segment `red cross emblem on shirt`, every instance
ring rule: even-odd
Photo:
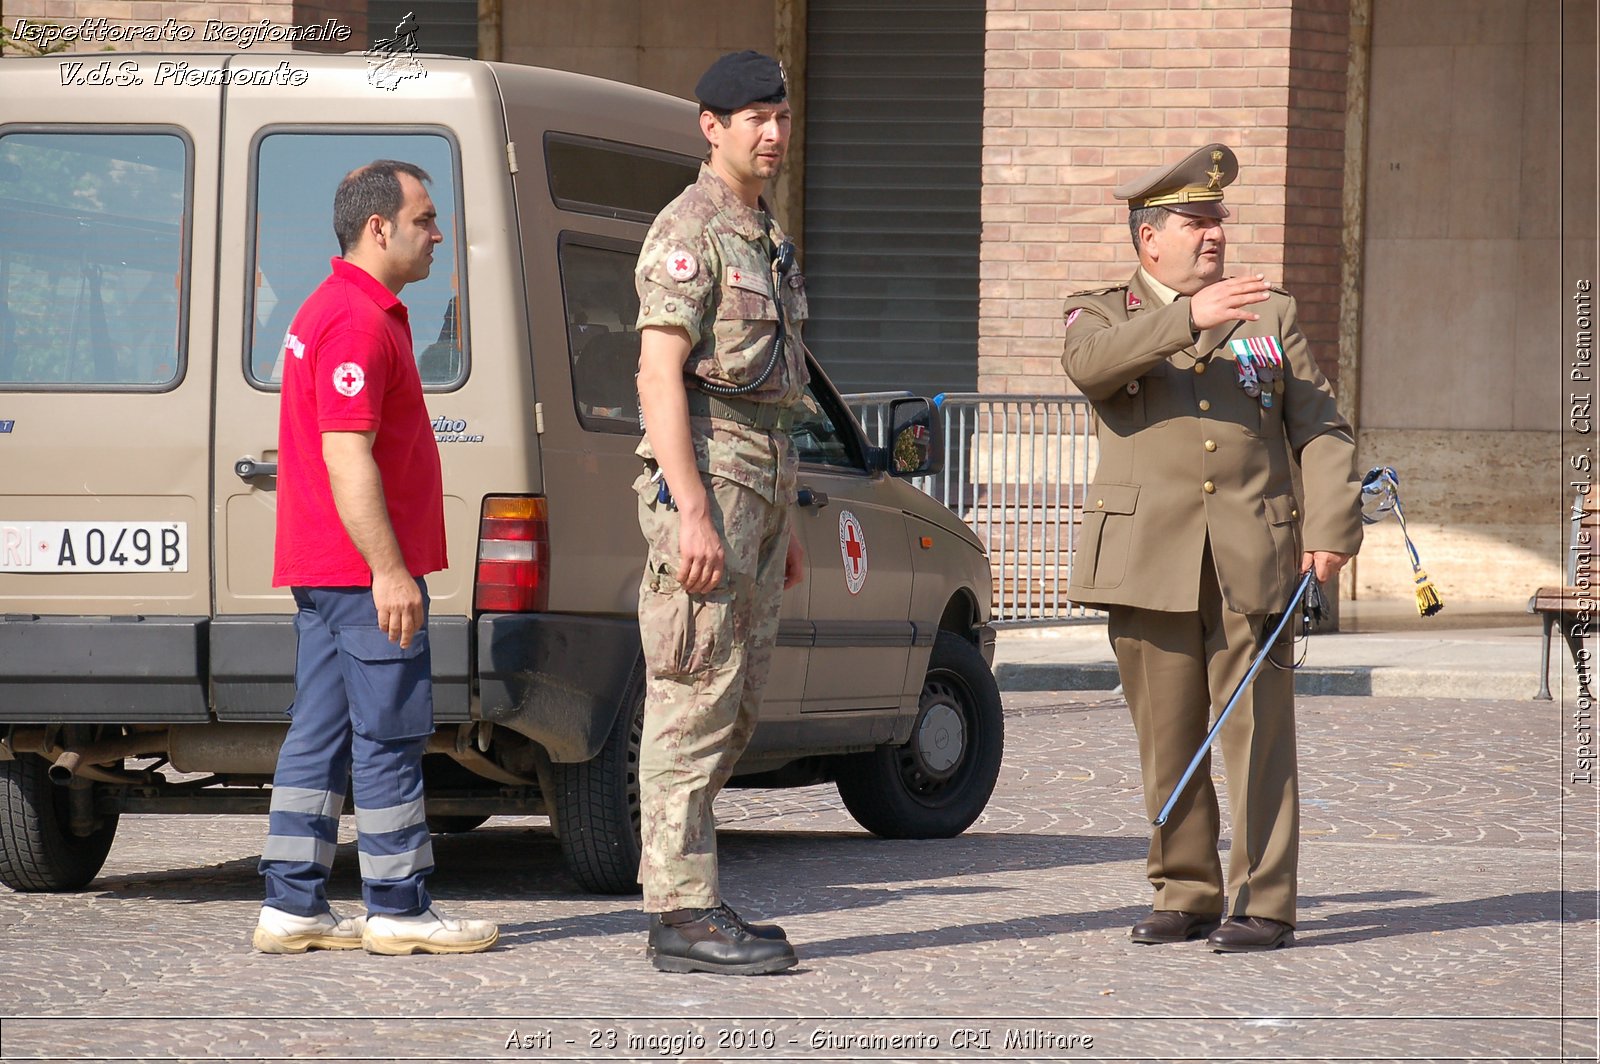
[[[732,276],[733,283],[739,283],[742,279],[742,275],[739,271],[735,271]]]
[[[678,271],[687,271],[689,267],[687,258],[683,257],[678,257],[673,260],[673,268]]]
[[[365,381],[365,372],[361,366],[353,362],[344,362],[335,368],[333,376],[334,386],[339,393],[347,397],[354,397],[363,389]]]

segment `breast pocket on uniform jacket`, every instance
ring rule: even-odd
[[[1095,411],[1108,430],[1119,437],[1126,437],[1147,425],[1146,398],[1149,391],[1149,377],[1140,377],[1128,382],[1116,392],[1095,404]]]
[[[1086,587],[1111,588],[1119,586],[1124,578],[1131,548],[1139,486],[1130,484],[1096,483],[1089,488],[1084,507],[1084,514],[1075,564],[1080,571],[1075,574],[1076,581]]]
[[[757,378],[766,365],[776,331],[777,317],[776,303],[770,295],[738,288],[724,287],[719,305],[714,330],[716,339],[715,360],[722,376],[733,385],[742,384]]]
[[[1216,369],[1224,371],[1229,377],[1229,384],[1222,397],[1218,415],[1239,425],[1247,435],[1258,437],[1280,435],[1282,430],[1283,387],[1281,383],[1275,388],[1271,383],[1259,384],[1260,394],[1252,396],[1246,390],[1240,375],[1239,363],[1231,358],[1216,360]]]

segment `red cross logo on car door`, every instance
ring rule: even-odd
[[[866,580],[868,567],[867,550],[863,529],[855,515],[848,510],[842,510],[839,519],[839,533],[841,554],[847,587],[851,595],[859,594]]]

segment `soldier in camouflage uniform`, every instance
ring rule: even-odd
[[[790,117],[781,67],[767,56],[747,51],[719,58],[697,85],[701,126],[711,150],[697,180],[661,212],[647,237],[636,272],[641,350],[638,384],[646,437],[638,450],[647,467],[638,481],[640,524],[649,549],[639,595],[639,616],[648,676],[640,776],[643,848],[640,879],[651,924],[647,953],[658,970],[761,974],[793,967],[796,956],[780,927],[747,923],[722,902],[718,886],[713,802],[752,735],[776,636],[783,591],[800,579],[802,556],[787,515],[796,490],[797,458],[785,428],[808,380],[799,328],[807,315],[803,285],[790,245],[759,199],[787,148]]]

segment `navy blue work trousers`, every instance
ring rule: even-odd
[[[426,910],[431,902],[424,882],[434,863],[425,813],[421,761],[433,727],[431,660],[426,623],[428,596],[422,579],[425,625],[404,650],[379,627],[372,593],[368,587],[295,588],[297,638],[296,689],[288,734],[279,754],[271,798],[269,832],[259,868],[266,882],[266,905],[310,917],[330,910],[325,889],[337,843],[338,821],[348,788],[353,787],[360,870],[367,909],[370,914],[414,915]]]

